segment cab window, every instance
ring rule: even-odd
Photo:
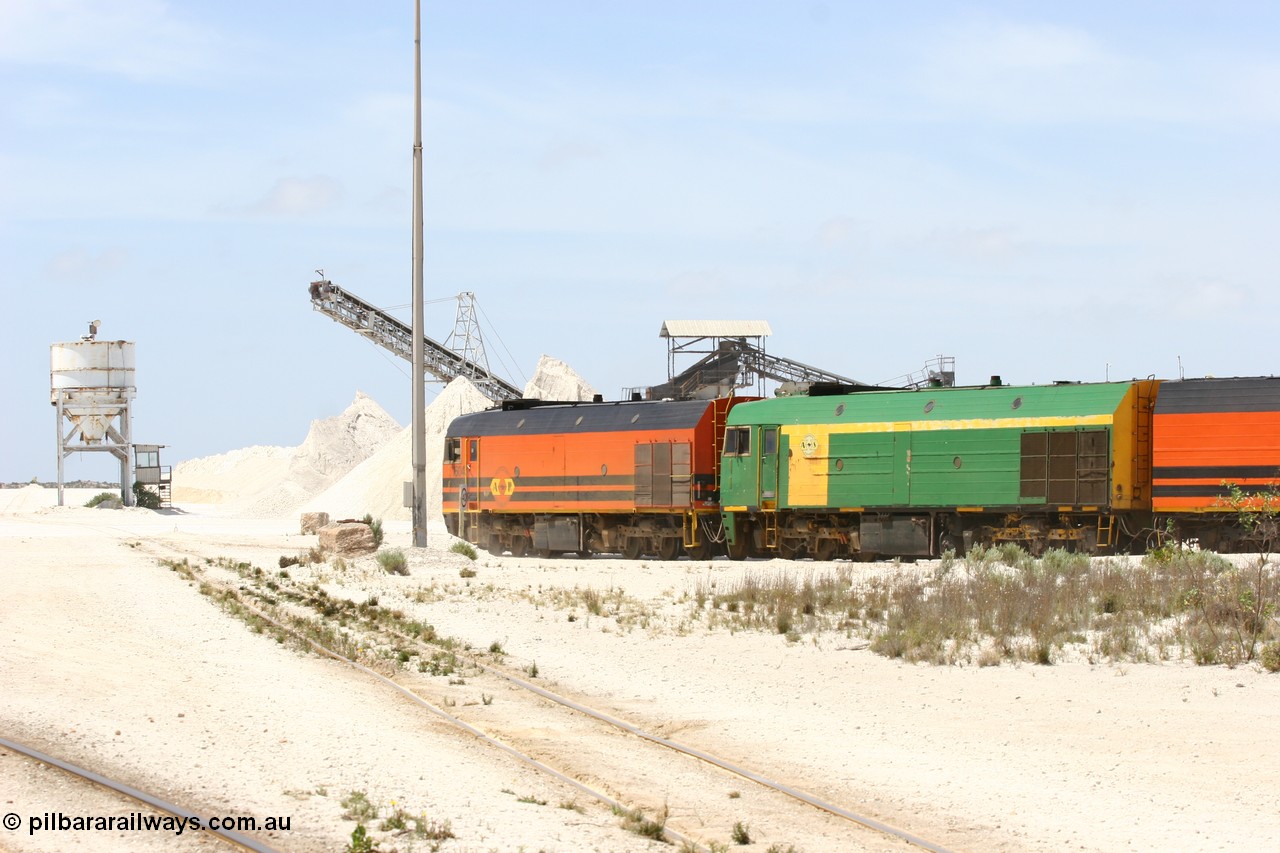
[[[446,464],[454,463],[458,462],[461,456],[461,438],[448,438],[445,442],[445,451],[444,460]]]
[[[725,431],[724,455],[747,455],[751,452],[750,427],[729,427]]]
[[[762,431],[762,453],[765,455],[774,455],[777,451],[777,428],[767,428]]]

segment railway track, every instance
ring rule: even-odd
[[[899,849],[904,845],[934,853],[949,853],[941,845],[733,761],[649,731],[639,725],[544,688],[477,654],[457,650],[448,640],[432,642],[403,629],[396,616],[383,609],[344,605],[341,613],[348,626],[358,619],[361,643],[413,649],[420,661],[435,659],[447,647],[448,668],[461,676],[450,680],[450,687],[468,687],[473,700],[475,688],[507,689],[502,704],[509,708],[500,720],[491,715],[479,720],[474,708],[491,704],[493,696],[481,691],[478,704],[460,695],[431,701],[423,695],[440,690],[437,685],[410,672],[392,669],[386,659],[362,660],[348,650],[353,644],[348,636],[342,650],[315,637],[326,634],[314,606],[336,607],[302,590],[289,589],[273,578],[270,591],[257,584],[265,575],[241,569],[240,583],[219,582],[187,563],[196,580],[293,638],[310,650],[353,667],[465,734],[480,740],[600,803],[650,833],[691,850],[721,849],[717,842],[706,841],[714,814],[724,810],[724,798],[745,799],[735,785],[757,792],[753,797],[769,824],[813,827],[817,823],[833,849]],[[664,767],[657,778],[646,778],[634,769],[639,766]],[[662,758],[636,758],[644,749],[661,752]],[[591,743],[609,744],[602,753],[584,745]],[[566,756],[564,743],[575,744],[574,756]]]
[[[353,667],[459,731],[505,753],[619,815],[625,828],[681,845],[684,851],[727,849],[731,822],[725,815],[742,815],[755,841],[779,841],[773,850],[887,850],[905,847],[947,853],[943,846],[729,759],[681,743],[588,705],[589,700],[560,695],[479,654],[453,648],[447,652],[458,675],[448,685],[391,667],[386,659],[364,659],[316,639],[316,627],[325,627],[319,613],[307,611],[306,590],[283,588],[274,573],[253,572],[245,563],[234,578],[230,561],[208,562],[203,546],[192,548],[156,539],[128,543],[146,555],[172,564],[182,561],[204,593],[237,601],[239,606],[312,651]],[[366,613],[357,622],[362,642],[413,649],[420,660],[429,660],[447,645],[405,632],[380,609],[378,619]],[[273,550],[267,544],[244,542],[238,549]],[[133,532],[101,525],[101,531],[115,537]],[[349,625],[357,607],[343,611]],[[275,589],[265,589],[263,577],[273,581]],[[503,690],[494,708],[485,707]],[[482,701],[472,701],[478,688]]]
[[[0,748],[26,757],[85,781],[122,799],[137,803],[158,814],[150,817],[166,816],[181,822],[180,826],[203,833],[224,843],[225,847],[253,853],[280,853],[277,849],[242,832],[211,825],[211,818],[199,812],[48,754],[24,743],[0,736]],[[130,831],[145,832],[146,815],[137,814],[123,817]],[[22,825],[23,817],[11,811],[4,815],[5,829],[17,832]],[[26,815],[27,821],[53,821],[52,814]],[[56,827],[45,826],[33,831],[52,832]],[[174,832],[170,829],[161,829],[167,839]],[[164,827],[163,818],[159,821],[150,821],[157,827]],[[59,812],[58,817],[66,817]]]

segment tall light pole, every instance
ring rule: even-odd
[[[413,547],[427,546],[425,406],[425,373],[423,269],[423,233],[421,81],[421,0],[415,0],[414,120],[413,171],[413,224],[412,321],[413,329],[412,366],[412,460],[413,473],[412,500]]]

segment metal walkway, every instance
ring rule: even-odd
[[[732,394],[735,388],[751,387],[761,379],[793,384],[829,383],[856,388],[870,389],[874,386],[793,360],[769,354],[742,339],[722,339],[716,341],[716,349],[662,385],[646,389],[645,396],[650,399],[692,399],[710,393],[716,396]]]

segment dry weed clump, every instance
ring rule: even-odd
[[[749,570],[724,593],[699,585],[692,598],[696,613],[709,612],[708,625],[783,634],[793,642],[802,634],[836,630],[870,639],[872,651],[915,663],[996,665],[1006,660],[1047,664],[1067,658],[1137,662],[1177,658],[1230,666],[1256,661],[1271,671],[1280,671],[1280,570],[1265,554],[1233,561],[1213,553],[1184,548],[1160,548],[1141,559],[1090,557],[1057,549],[1036,558],[1014,544],[987,549],[975,548],[961,559],[949,554],[930,568],[917,569],[896,565],[882,575],[857,578],[848,565],[800,576],[788,570],[774,575]]]
[[[773,575],[748,570],[724,592],[717,593],[701,583],[695,588],[694,599],[698,613],[709,607],[708,624],[713,627],[724,623],[733,629],[762,630],[789,636],[850,627],[861,619],[869,601],[853,582],[853,571],[848,565],[837,565],[829,570],[808,572],[802,577],[789,571]]]

